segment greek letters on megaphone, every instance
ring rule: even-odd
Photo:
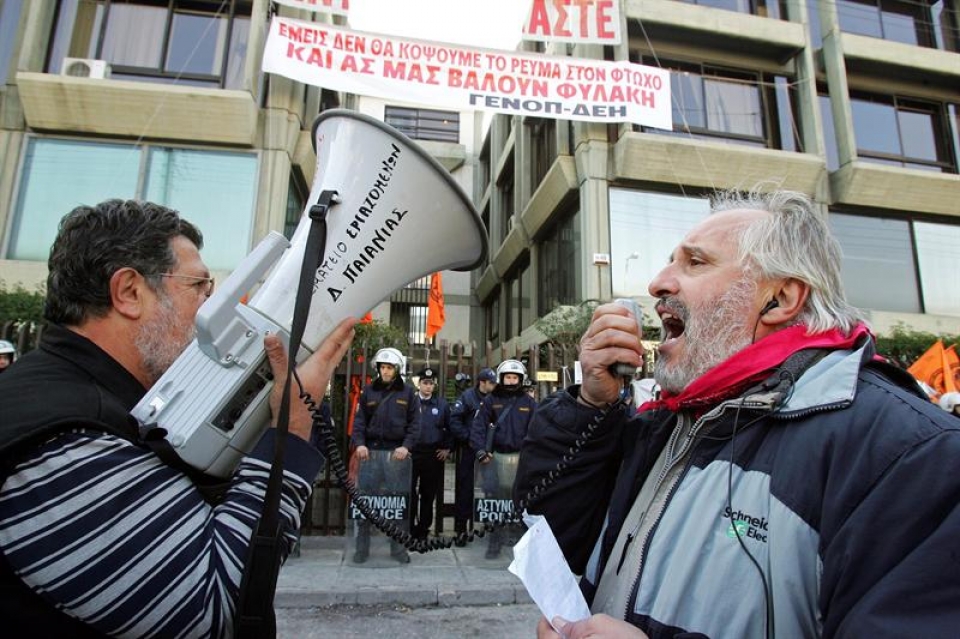
[[[277,333],[288,343],[300,274],[311,223],[308,211],[323,198],[331,203],[326,218],[326,242],[314,276],[310,308],[296,360],[305,359],[344,317],[360,317],[397,289],[432,272],[444,270],[470,270],[480,264],[486,252],[486,231],[470,200],[446,170],[416,144],[381,121],[350,111],[333,109],[318,116],[312,131],[317,160],[316,177],[302,218],[290,242],[277,233],[270,233],[247,257],[197,313],[197,337],[131,412],[144,427],[163,428],[168,441],[188,464],[211,475],[229,476],[242,456],[250,452],[270,422],[268,399],[272,381],[262,341],[267,332]],[[263,280],[247,305],[238,301]]]

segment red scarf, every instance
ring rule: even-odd
[[[677,396],[664,391],[659,400],[647,401],[639,407],[639,411],[664,408],[674,411],[694,409],[699,413],[714,406],[724,400],[738,395],[751,386],[765,379],[772,370],[798,351],[813,348],[850,349],[865,335],[870,334],[867,326],[861,323],[856,326],[847,337],[838,328],[814,335],[806,335],[806,325],[795,325],[775,333],[739,351],[692,382]]]

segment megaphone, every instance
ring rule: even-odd
[[[229,477],[241,457],[250,452],[269,423],[268,399],[273,380],[262,342],[266,332],[278,333],[288,343],[300,274],[311,223],[309,209],[325,197],[328,208],[324,256],[314,274],[309,313],[297,357],[301,361],[346,317],[361,317],[393,291],[431,273],[444,270],[468,271],[480,265],[487,251],[486,229],[470,200],[448,172],[423,149],[390,126],[362,114],[341,109],[322,112],[311,129],[317,160],[316,176],[304,214],[290,242],[277,233],[269,234],[201,307],[196,320],[197,336],[131,412],[144,428],[164,428],[166,438],[185,462],[211,475]],[[247,304],[238,302],[274,267]]]

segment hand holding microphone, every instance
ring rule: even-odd
[[[625,300],[633,305],[633,309],[619,301],[602,305],[595,310],[589,326],[581,341],[580,361],[582,374],[580,397],[584,403],[598,408],[617,401],[622,385],[622,376],[631,375],[642,364],[643,352],[641,341],[641,319],[638,306],[630,300]]]

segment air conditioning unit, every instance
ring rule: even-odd
[[[88,59],[65,57],[62,63],[60,75],[65,76],[100,79],[104,79],[109,77],[110,73],[110,65],[104,60]]]

